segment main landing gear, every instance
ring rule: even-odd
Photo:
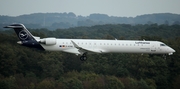
[[[86,61],[87,59],[86,53],[85,53],[81,56],[80,57],[81,62],[82,61]]]

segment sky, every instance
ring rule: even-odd
[[[0,0],[0,15],[17,16],[25,14],[40,13],[61,13],[68,12],[66,13],[72,12],[76,14],[76,15],[87,16],[94,13],[106,14],[110,16],[127,17],[135,17],[139,15],[147,14],[160,13],[167,13],[180,14],[180,0]]]

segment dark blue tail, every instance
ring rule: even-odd
[[[17,35],[20,40],[20,41],[31,40],[35,40],[33,36],[26,28],[23,24],[13,24],[11,25],[3,27],[6,28],[13,28]]]
[[[13,24],[11,25],[3,27],[6,28],[10,28],[14,29],[14,30],[16,33],[20,41],[18,43],[28,47],[32,47],[42,49],[44,48],[38,43],[34,37],[26,28],[23,24]]]

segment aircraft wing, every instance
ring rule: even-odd
[[[74,41],[71,40],[71,41],[73,44],[75,48],[80,49],[78,51],[82,54],[87,52],[96,53],[103,53],[103,50],[99,49],[95,49],[95,50],[81,47],[77,45]]]

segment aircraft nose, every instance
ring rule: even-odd
[[[171,48],[171,50],[173,53],[176,52],[175,50]]]
[[[169,50],[167,51],[169,51],[169,55],[171,55],[176,51],[170,47],[169,46]]]

